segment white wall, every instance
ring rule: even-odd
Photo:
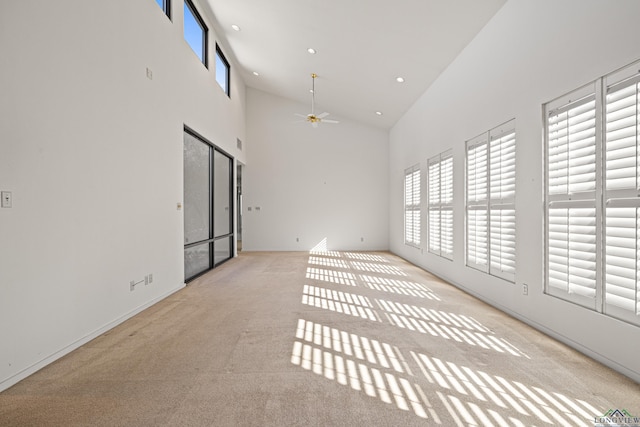
[[[336,117],[340,124],[322,124],[313,129],[309,123],[298,123],[294,113],[306,114],[310,106],[295,103],[248,87],[247,92],[247,156],[249,163],[244,171],[243,250],[310,250],[325,239],[328,250],[375,250],[388,248],[388,133]]]
[[[183,219],[175,204],[182,201],[182,175],[183,125],[187,125],[243,162],[244,154],[236,150],[236,137],[244,139],[244,83],[233,73],[231,99],[216,85],[213,67],[207,70],[182,38],[182,1],[174,0],[171,22],[153,0],[90,2],[83,0],[42,1],[24,0],[17,2],[0,2],[0,95],[0,190],[13,191],[13,208],[0,210],[0,391],[145,307],[183,287]],[[129,283],[152,273],[154,280],[150,286],[139,285],[131,293]],[[215,33],[210,32],[210,55],[215,50]],[[147,66],[153,73],[152,81],[146,77]]]
[[[392,129],[390,139],[390,247],[392,251],[596,358],[635,379],[640,381],[640,328],[610,318],[543,294],[543,149],[542,104],[640,58],[640,26],[636,23],[640,12],[640,2],[616,0],[509,0],[476,38]],[[517,261],[516,284],[509,283],[466,267],[464,257],[464,159],[465,141],[512,118],[516,118],[517,156],[516,208],[517,212]],[[454,153],[454,261],[447,261],[426,252],[403,245],[403,170],[419,159],[424,170],[428,158],[451,147]],[[522,295],[523,283],[529,284],[529,296]]]

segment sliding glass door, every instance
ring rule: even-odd
[[[213,184],[213,196],[214,248],[213,258],[216,265],[230,258],[232,253],[233,239],[233,217],[232,212],[233,208],[232,185],[232,159],[217,150],[213,150],[213,172],[214,177]]]
[[[188,281],[209,270],[232,257],[233,251],[233,200],[232,183],[233,159],[189,130],[184,130],[184,245],[185,281]]]

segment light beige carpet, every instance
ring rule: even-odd
[[[276,253],[244,253],[195,281],[177,293],[0,394],[0,426],[410,426],[417,425],[468,426],[594,426],[594,417],[618,407],[640,416],[640,385],[589,359],[388,253]]]

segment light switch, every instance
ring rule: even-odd
[[[0,195],[1,199],[1,207],[4,208],[11,208],[12,206],[12,193],[9,191],[2,191]]]

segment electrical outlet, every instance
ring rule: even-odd
[[[12,193],[9,191],[2,191],[0,196],[1,198],[1,207],[4,208],[11,208],[12,206]]]
[[[523,284],[522,290],[523,294],[524,295],[528,295],[528,286],[527,284]]]
[[[151,69],[150,68],[146,68],[146,75],[148,79],[152,80],[153,78],[153,74]]]

